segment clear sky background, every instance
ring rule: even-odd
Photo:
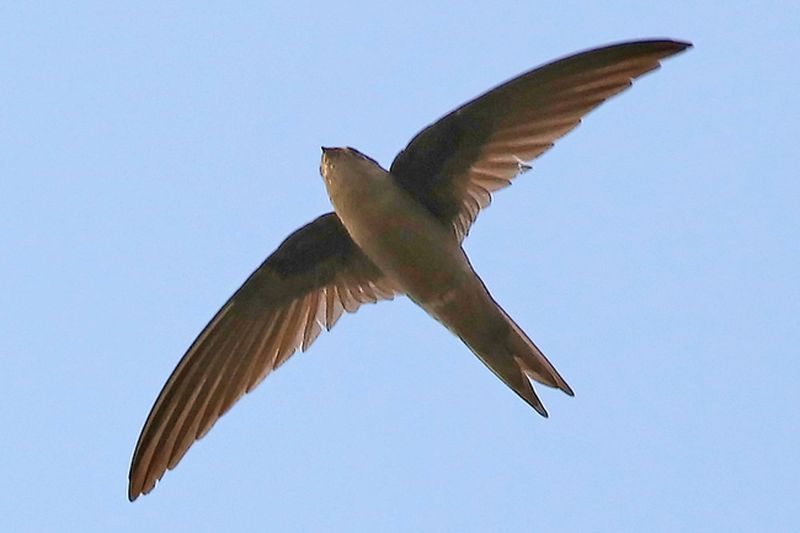
[[[0,362],[0,531],[798,531],[800,491],[800,182],[798,178],[800,6],[797,2],[541,2],[294,2],[228,3],[5,2],[0,9]],[[575,398],[538,387],[552,417],[543,420],[495,378],[457,339],[405,299],[362,308],[280,369],[232,410],[151,493],[132,504],[126,500],[127,473],[134,444],[155,396],[187,346],[234,289],[292,230],[331,208],[318,172],[321,145],[352,145],[387,165],[416,131],[464,101],[533,66],[582,49],[621,40],[661,36],[691,40],[696,45],[590,116],[484,211],[465,245],[468,253],[495,298],[545,351],[576,391]]]

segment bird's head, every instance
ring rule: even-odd
[[[322,153],[320,167],[320,173],[328,186],[337,179],[337,176],[342,175],[342,170],[349,169],[363,165],[367,167],[380,166],[376,161],[357,150],[350,147],[321,147]]]
[[[348,149],[345,147],[325,147],[321,147],[322,152],[320,164],[320,174],[327,184],[333,179],[333,172],[338,163],[341,159],[341,155]]]

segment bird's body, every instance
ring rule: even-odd
[[[571,389],[539,350],[493,299],[472,266],[452,229],[445,225],[397,183],[393,176],[371,159],[351,148],[324,149],[321,170],[334,209],[352,239],[372,262],[389,278],[396,287],[457,336],[499,377],[541,414],[547,416],[544,408],[528,382],[527,375],[545,384],[560,388],[571,395]]]
[[[329,197],[336,213],[352,239],[372,262],[385,274],[398,283],[403,292],[421,306],[434,305],[453,287],[463,285],[471,273],[466,257],[451,231],[438,220],[407,192],[398,185],[390,173],[371,160],[348,148],[324,150],[322,172]]]
[[[132,500],[151,490],[167,470],[176,466],[193,442],[202,437],[233,404],[299,349],[307,350],[323,328],[330,330],[344,311],[355,312],[360,305],[405,295],[460,338],[488,368],[544,417],[548,415],[530,383],[531,379],[572,395],[572,390],[544,355],[492,297],[472,267],[461,245],[481,209],[489,205],[492,193],[504,187],[528,166],[523,163],[539,156],[579,123],[582,117],[610,97],[629,87],[633,79],[659,67],[660,60],[686,49],[690,44],[665,39],[624,43],[586,51],[539,67],[503,84],[460,107],[420,131],[397,156],[388,171],[358,151],[348,148],[323,149],[321,172],[334,209],[292,233],[225,303],[188,349],[165,384],[149,414],[134,451],[127,496]]]

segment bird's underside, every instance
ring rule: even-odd
[[[355,312],[360,305],[406,294],[460,338],[503,381],[541,414],[547,414],[531,386],[530,379],[572,394],[570,388],[536,346],[491,297],[459,246],[480,212],[491,201],[491,193],[508,185],[527,163],[549,149],[555,141],[575,127],[584,115],[631,84],[632,80],[658,67],[661,60],[686,49],[690,44],[665,39],[618,44],[573,55],[525,73],[468,102],[419,132],[394,160],[388,172],[352,148],[324,150],[322,172],[336,212],[325,214],[290,235],[229,299],[191,345],[167,381],[150,412],[136,446],[129,475],[129,500],[149,492],[168,469],[174,468],[189,448],[241,397],[299,349],[305,351],[323,329],[330,329],[344,312]]]

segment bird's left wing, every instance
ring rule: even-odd
[[[146,421],[135,449],[129,476],[129,500],[150,491],[167,470],[175,467],[191,445],[205,434],[224,413],[244,394],[250,391],[271,371],[279,366],[298,349],[306,350],[324,327],[329,330],[344,311],[354,312],[361,304],[391,298],[398,292],[352,241],[336,214],[328,213],[296,231],[255,271],[221,309],[195,340],[169,378],[158,397]]]
[[[526,163],[548,150],[556,140],[578,125],[582,117],[610,97],[629,87],[633,79],[657,68],[660,60],[690,47],[689,43],[665,40],[654,40],[623,43],[587,51],[548,64],[528,72],[497,87],[460,107],[419,132],[393,161],[390,171],[400,185],[416,198],[444,223],[452,226],[455,235],[462,241],[481,209],[490,204],[492,192],[508,185],[515,176],[529,168]]]

